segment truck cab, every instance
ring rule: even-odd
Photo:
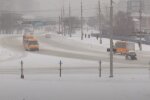
[[[35,39],[28,39],[25,44],[25,46],[24,44],[25,50],[30,51],[39,51],[39,44],[37,40]]]
[[[33,36],[35,35],[30,34],[27,34],[23,35],[23,44],[26,51],[39,51],[39,45],[38,40]]]
[[[125,55],[131,50],[135,50],[135,44],[131,42],[123,41],[116,41],[115,45],[113,45],[113,52],[117,54]],[[107,51],[110,52],[110,48],[108,48]]]

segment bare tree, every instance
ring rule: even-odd
[[[89,25],[91,27],[96,28],[98,25],[98,21],[97,17],[90,17],[89,19],[88,17],[87,25]]]
[[[134,28],[134,23],[132,17],[128,14],[124,12],[119,12],[115,15],[114,22],[114,34],[121,35],[129,35],[134,34],[135,26]]]
[[[0,28],[3,32],[4,30],[6,34],[11,34],[15,29],[16,31],[19,26],[19,23],[18,22],[22,20],[22,19],[21,15],[13,13],[2,13],[0,16]]]
[[[65,26],[68,28],[69,31],[69,26],[71,26],[71,30],[74,31],[78,28],[79,28],[80,24],[80,19],[77,17],[72,17],[74,16],[70,17],[65,17],[63,21]]]

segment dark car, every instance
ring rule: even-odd
[[[127,60],[137,60],[137,56],[135,52],[136,51],[130,51],[125,55],[127,56],[125,56]]]

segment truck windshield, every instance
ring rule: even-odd
[[[31,41],[30,40],[29,45],[38,45],[38,42],[36,41]]]
[[[122,42],[118,43],[116,43],[115,46],[117,48],[126,48],[126,43]]]

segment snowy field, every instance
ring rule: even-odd
[[[141,67],[133,65],[129,66],[126,64],[114,63],[114,78],[109,78],[109,62],[102,62],[102,76],[103,77],[99,78],[99,69],[98,71],[99,66],[98,61],[93,61],[87,60],[62,57],[38,54],[39,53],[25,52],[26,56],[21,56],[21,54],[25,54],[19,51],[18,53],[11,49],[0,46],[0,82],[1,80],[0,89],[0,99],[3,100],[149,100],[150,98],[150,66],[146,65]],[[100,47],[100,51],[105,51],[109,46],[109,39],[103,39],[103,44],[100,45],[98,40],[94,38],[88,39],[84,39],[84,41],[80,41],[79,35],[77,35],[72,38],[67,37],[68,41],[73,41],[78,43],[78,47],[86,48],[86,47],[98,50]],[[20,79],[20,63],[21,59],[24,63],[24,70],[25,78],[24,80]],[[142,54],[150,51],[150,47],[146,45],[143,45],[144,52],[140,52],[138,49],[138,46],[136,46],[136,51]],[[62,67],[62,78],[59,77],[59,63],[60,59],[63,62]],[[65,49],[53,48],[62,51]],[[53,47],[45,47],[50,49]],[[146,56],[149,57],[149,55]]]
[[[27,75],[25,79],[23,80],[19,79],[19,77],[14,75],[1,75],[0,77],[1,83],[0,87],[1,91],[0,98],[3,100],[149,100],[150,96],[150,89],[149,85],[150,81],[148,78],[142,78],[146,76],[138,75],[135,77],[129,78],[128,76],[124,76],[120,75],[121,76],[117,77],[111,79],[107,77],[99,78],[94,75],[68,75],[70,76],[65,75],[64,77],[60,78],[56,75]]]

